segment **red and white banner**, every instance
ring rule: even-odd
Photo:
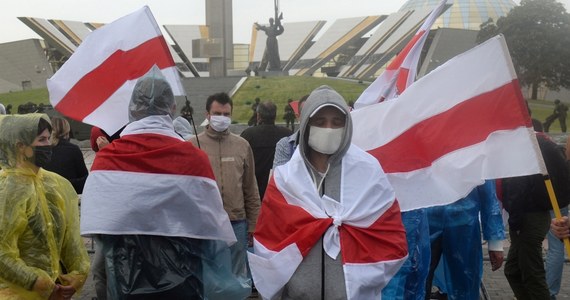
[[[249,263],[256,288],[265,299],[272,299],[287,283],[303,259],[318,241],[323,236],[323,247],[327,255],[335,259],[341,254],[347,295],[347,299],[379,299],[381,290],[399,269],[407,257],[406,239],[399,208],[392,189],[377,160],[357,147],[351,146],[342,160],[342,176],[341,197],[338,201],[326,196],[319,195],[299,151],[295,151],[292,158],[287,164],[277,167],[266,191],[254,236],[254,253],[248,253]]]
[[[441,0],[439,4],[431,13],[412,39],[387,67],[385,71],[364,91],[354,104],[355,109],[357,109],[397,97],[412,83],[416,80],[417,67],[422,49],[429,33],[430,29],[445,7],[448,0]]]
[[[120,138],[98,152],[84,188],[81,203],[81,235],[98,234],[146,234],[220,240],[233,243],[236,239],[227,214],[224,210],[221,197],[207,156],[203,151],[185,142],[175,133],[169,116],[152,116],[131,123],[124,129]]]
[[[388,101],[368,106],[352,112],[354,131],[352,142],[368,152],[379,160],[395,190],[397,198],[403,211],[424,207],[448,204],[464,197],[476,186],[482,184],[485,179],[505,178],[546,172],[524,99],[503,37],[498,36],[452,59],[413,84],[395,101]]]
[[[121,18],[94,31],[84,40],[65,64],[47,81],[47,85],[51,104],[64,115],[69,117],[104,129],[108,134],[112,134],[128,123],[128,105],[136,81],[150,70],[153,65],[157,65],[170,84],[175,95],[184,95],[178,72],[165,40],[149,8],[145,6],[137,11]]]

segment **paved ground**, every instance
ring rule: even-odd
[[[491,299],[496,300],[511,299],[515,299],[513,294],[504,275],[504,267],[494,272],[491,271],[491,265],[486,257],[483,264],[484,274],[483,282]],[[570,299],[570,262],[566,261],[563,275],[561,291],[557,299]],[[79,300],[91,300],[96,297],[91,274],[86,283],[82,294],[75,298]],[[85,239],[88,249],[91,250],[91,239]],[[505,253],[507,253],[508,249],[507,247]],[[92,254],[90,254],[91,258]]]

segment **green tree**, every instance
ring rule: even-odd
[[[532,87],[532,99],[536,99],[538,88],[542,83],[551,90],[558,90],[562,87],[570,89],[570,17],[562,4],[553,0],[522,0],[520,6],[515,7],[505,16],[498,19],[495,25],[491,19],[480,26],[481,30],[478,35],[478,42],[481,42],[499,33],[504,34],[520,83],[524,86]]]

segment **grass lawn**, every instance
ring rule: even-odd
[[[288,77],[249,77],[233,97],[234,104],[233,119],[239,123],[247,123],[252,114],[251,105],[258,96],[262,101],[267,100],[271,100],[276,104],[278,109],[277,116],[277,123],[283,122],[284,108],[289,98],[296,100],[309,93],[314,89],[324,84],[328,85],[339,92],[347,101],[355,101],[369,83],[360,83],[356,81],[342,80],[337,79],[294,76]],[[18,105],[30,102],[38,104],[43,103],[48,105],[49,99],[47,89],[35,89],[33,90],[0,94],[0,102],[6,106],[11,103],[13,113],[17,112]],[[552,113],[554,106],[553,102],[540,100],[529,100],[529,105],[532,111],[532,116],[537,119],[543,122]],[[557,120],[552,124],[550,132],[560,132],[560,127]]]

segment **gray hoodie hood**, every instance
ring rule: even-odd
[[[345,128],[342,141],[339,148],[331,157],[329,161],[331,165],[339,161],[344,155],[350,146],[352,135],[352,124],[350,110],[343,97],[329,86],[324,85],[311,92],[311,93],[302,107],[300,119],[300,138],[299,145],[301,154],[305,162],[309,164],[306,156],[308,148],[309,124],[310,116],[319,109],[327,105],[332,105],[343,111],[346,116]]]

